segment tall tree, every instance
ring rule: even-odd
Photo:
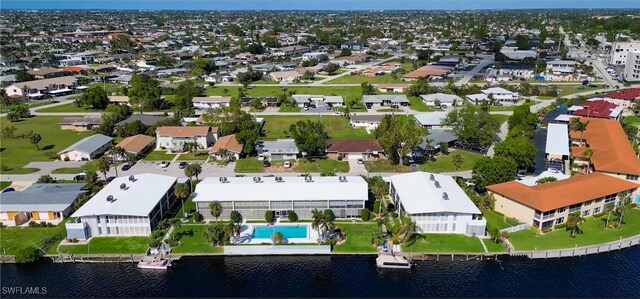
[[[197,96],[201,95],[201,88],[193,83],[193,82],[188,80],[180,83],[177,88],[175,93],[174,100],[174,104],[178,110],[186,110],[189,114],[193,113],[193,106],[192,99]]]
[[[301,120],[289,127],[288,133],[294,140],[298,148],[301,152],[305,152],[309,156],[319,156],[324,155],[326,148],[326,143],[329,138],[329,136],[325,128],[324,124],[319,121],[313,122],[310,120],[303,121]]]
[[[393,163],[403,165],[403,158],[412,151],[426,134],[426,130],[418,126],[415,122],[400,118],[400,116],[394,115],[386,115],[382,120],[375,132],[376,137]]]
[[[177,198],[181,200],[182,206],[182,214],[183,216],[185,212],[184,207],[184,200],[189,197],[190,193],[190,187],[183,183],[179,183],[178,185],[177,183],[174,189],[174,194]]]
[[[41,150],[39,148],[39,144],[41,140],[42,139],[40,134],[33,132],[32,131],[29,135],[29,137],[30,143],[34,144],[36,146],[37,150]]]
[[[132,77],[130,81],[131,87],[128,91],[129,103],[133,106],[137,107],[142,114],[142,110],[160,110],[166,108],[166,102],[161,97],[161,89],[157,80],[143,74],[139,74]]]
[[[452,127],[454,132],[462,143],[468,145],[485,147],[490,145],[497,135],[500,125],[496,119],[491,116],[487,111],[479,110],[471,105],[466,105],[461,108],[457,108],[448,113],[441,123]]]
[[[568,215],[568,216],[566,224],[566,229],[571,232],[571,237],[575,237],[577,233],[582,233],[582,232],[579,227],[579,225],[585,222],[585,219],[581,217],[580,212],[579,210]]]
[[[581,122],[579,118],[572,118],[570,125],[570,129],[573,131],[579,132],[580,134],[580,142],[581,146],[584,142],[583,137],[584,130],[585,132],[590,121],[582,122]]]
[[[94,109],[102,110],[106,108],[109,103],[109,99],[106,91],[99,85],[90,86],[89,89],[81,95],[80,99],[80,103],[90,106]]]
[[[104,175],[105,181],[107,180],[107,173],[109,172],[110,168],[109,162],[104,157],[99,158],[96,165],[97,170],[100,172]]]
[[[508,138],[501,142],[495,145],[495,155],[500,156],[512,158],[517,164],[519,169],[528,169],[532,167],[534,163],[536,154],[536,148],[531,140],[520,137],[516,138]]]
[[[473,168],[472,175],[472,180],[478,190],[485,190],[486,186],[504,182],[515,179],[517,172],[517,164],[513,159],[501,156],[496,156],[494,157],[483,157],[477,161]]]
[[[464,161],[463,157],[459,154],[455,154],[452,159],[452,163],[455,169],[455,173],[456,177],[459,170],[464,162]]]
[[[221,215],[223,210],[222,207],[221,203],[217,201],[212,201],[209,205],[211,215],[216,218],[216,222],[220,216]]]
[[[371,84],[368,82],[365,82],[361,83],[361,94],[364,95],[372,95],[376,93],[375,91],[375,87]]]

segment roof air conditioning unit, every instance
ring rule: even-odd
[[[120,185],[120,189],[122,190],[125,190],[127,187],[125,183],[123,183]]]
[[[313,182],[313,180],[311,176],[306,176],[305,179],[306,182]]]
[[[108,199],[106,200],[111,203],[115,200],[114,199],[113,195],[108,195],[106,199]]]
[[[430,181],[434,181],[435,179],[435,178],[434,174],[430,174],[429,179]]]
[[[435,181],[434,183],[436,188],[440,188],[441,187],[438,181]]]
[[[442,196],[443,200],[449,200],[448,194],[445,192],[443,192]]]
[[[130,175],[128,179],[129,181],[134,182],[137,180],[135,178],[134,175]]]
[[[259,183],[261,182],[261,178],[259,177],[254,177],[254,182]]]
[[[223,182],[222,183],[226,182],[226,179],[228,178],[224,177],[220,177],[219,180],[219,182]]]

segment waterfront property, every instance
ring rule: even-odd
[[[415,172],[406,174],[395,175],[390,177],[389,193],[400,214],[408,216],[415,221],[418,232],[423,233],[448,233],[472,235],[484,235],[486,228],[486,220],[481,218],[481,212],[451,176],[422,172]]]
[[[95,195],[72,215],[74,221],[66,223],[68,239],[74,238],[84,240],[94,236],[148,236],[160,220],[168,216],[167,213],[176,202],[173,194],[173,190],[176,183],[176,177],[146,173],[133,176],[116,178]]]
[[[358,176],[347,176],[313,177],[212,177],[202,180],[196,187],[193,200],[199,212],[207,219],[212,219],[209,206],[212,201],[217,201],[221,203],[223,210],[221,218],[228,219],[231,211],[238,211],[246,219],[264,219],[266,211],[274,211],[277,218],[286,218],[288,211],[292,210],[302,219],[310,219],[312,209],[332,209],[337,218],[358,218],[368,198],[368,190],[366,181]]]
[[[287,223],[265,224],[258,224],[249,223],[242,225],[239,236],[231,238],[231,242],[234,244],[254,244],[271,243],[274,234],[278,232],[282,234],[285,243],[293,244],[316,243],[319,238],[318,232],[316,230],[312,229],[310,223]]]
[[[218,139],[218,130],[216,127],[200,126],[185,127],[177,126],[164,126],[156,128],[156,149],[168,149],[178,151],[182,151],[186,142],[196,142],[199,148],[207,149]]]
[[[565,124],[549,123],[547,130],[545,152],[547,167],[554,168],[559,170],[564,173],[569,170],[568,166],[570,155],[568,125]]]
[[[97,134],[85,138],[77,142],[63,150],[58,153],[61,160],[82,161],[90,160],[105,152],[112,144],[113,138],[101,134]]]
[[[15,191],[2,193],[0,197],[0,222],[6,226],[19,226],[30,221],[45,222],[57,224],[70,214],[77,199],[88,191],[82,189],[85,184],[35,184],[22,191]]]
[[[542,184],[530,185],[517,181],[513,181],[487,186],[488,191],[495,197],[495,210],[540,229],[550,229],[559,224],[565,223],[568,219],[568,215],[578,211],[582,217],[609,211],[619,203],[622,196],[636,191],[640,185],[636,183],[602,173],[595,172],[585,175],[576,175],[567,179]]]

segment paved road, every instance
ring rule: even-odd
[[[494,56],[486,55],[479,64],[470,71],[465,73],[462,78],[455,83],[455,85],[459,86],[463,85],[468,84],[471,79],[476,75],[485,67],[490,64],[494,63]]]

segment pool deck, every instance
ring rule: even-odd
[[[246,223],[242,225],[240,233],[238,237],[232,238],[231,243],[235,245],[252,245],[268,243],[273,243],[269,238],[254,238],[253,233],[256,226],[267,226],[263,224],[258,224]],[[307,238],[285,238],[285,243],[306,244],[317,244],[317,240],[319,239],[318,232],[312,229],[310,223],[275,223],[274,225],[275,227],[282,226],[303,226],[307,228]]]

